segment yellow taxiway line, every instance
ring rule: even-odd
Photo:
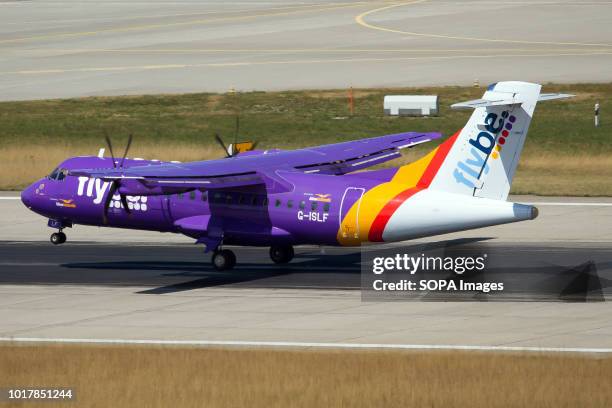
[[[49,39],[91,36],[101,34],[149,30],[161,28],[196,25],[211,23],[234,21],[243,21],[266,17],[271,17],[282,16],[313,12],[329,11],[333,10],[360,7],[368,4],[368,2],[358,2],[356,3],[333,3],[337,5],[326,7],[319,7],[322,5],[307,5],[297,10],[282,11],[241,16],[234,16],[213,18],[199,19],[180,22],[165,23],[147,24],[88,31],[76,32],[56,33],[27,37],[0,40],[0,44],[7,44]]]
[[[212,67],[233,67],[267,65],[314,64],[337,63],[376,62],[406,61],[409,60],[445,60],[472,59],[509,58],[538,58],[576,56],[612,56],[612,49],[611,51],[591,52],[588,51],[576,53],[508,54],[507,53],[495,55],[460,55],[438,56],[419,56],[388,58],[354,58],[332,59],[295,60],[273,61],[252,61],[217,63],[185,64],[169,64],[126,66],[104,67],[88,67],[68,69],[51,69],[7,71],[0,72],[0,75],[27,75],[56,74],[80,72],[113,72],[137,70],[154,70],[195,68]]]
[[[612,47],[612,44],[596,43],[564,42],[540,41],[501,39],[459,36],[430,33],[424,33],[400,30],[372,24],[365,21],[365,17],[377,13],[395,8],[423,3],[429,0],[416,0],[414,1],[399,3],[373,9],[360,14],[354,19],[357,24],[369,29],[409,36],[456,40],[471,41],[502,43],[520,44],[543,45],[553,45],[564,46],[568,45],[575,46],[602,47]],[[612,4],[612,3],[603,3],[606,4]]]

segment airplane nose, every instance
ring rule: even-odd
[[[33,192],[34,188],[32,184],[29,187],[22,191],[21,195],[21,199],[24,205],[29,208],[32,208],[33,196],[34,196]]]

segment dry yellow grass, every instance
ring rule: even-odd
[[[0,173],[0,189],[9,190],[19,190],[36,180],[50,173],[56,166],[67,158],[82,155],[97,155],[99,149],[102,145],[85,144],[81,145],[56,144],[50,146],[46,145],[8,146],[0,147],[0,159],[3,169]],[[140,157],[148,159],[189,161],[203,160],[222,157],[223,153],[220,147],[215,147],[192,144],[170,144],[166,145],[145,145],[134,146],[130,151],[129,157]],[[115,154],[119,155],[123,153],[124,146],[117,146]],[[108,150],[105,155],[109,157]]]
[[[331,406],[362,407],[607,407],[612,406],[612,357],[601,357],[570,355],[524,355],[497,353],[453,352],[308,351],[180,348],[169,347],[35,346],[5,345],[0,348],[0,386],[38,386],[75,387],[79,407],[239,407],[308,407]]]
[[[574,155],[562,154],[527,154],[521,160],[512,188],[513,192],[520,194],[558,195],[587,196],[612,196],[612,156],[603,154],[599,155],[592,155],[578,154]]]

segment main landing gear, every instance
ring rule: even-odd
[[[219,271],[230,270],[235,266],[236,262],[236,257],[233,251],[225,249],[219,249],[215,250],[212,256],[212,264],[215,269]]]
[[[291,245],[279,246],[272,246],[269,253],[271,258],[274,263],[279,264],[285,264],[289,262],[293,259],[294,255],[294,250]]]
[[[224,271],[233,269],[236,264],[236,257],[233,251],[226,249],[221,249],[219,248],[213,252],[211,261],[214,268],[218,271]],[[294,256],[294,248],[290,245],[280,245],[270,247],[270,257],[275,264],[285,264],[291,261]]]
[[[55,245],[59,245],[65,243],[67,238],[65,233],[64,233],[60,230],[61,231],[51,234],[50,238],[50,242]]]

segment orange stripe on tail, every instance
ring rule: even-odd
[[[438,147],[435,154],[421,176],[416,186],[407,189],[398,194],[386,204],[373,221],[368,236],[369,242],[383,242],[382,238],[383,232],[389,220],[393,214],[399,207],[402,203],[421,190],[428,188],[445,159],[458,136],[460,132],[460,130]]]

